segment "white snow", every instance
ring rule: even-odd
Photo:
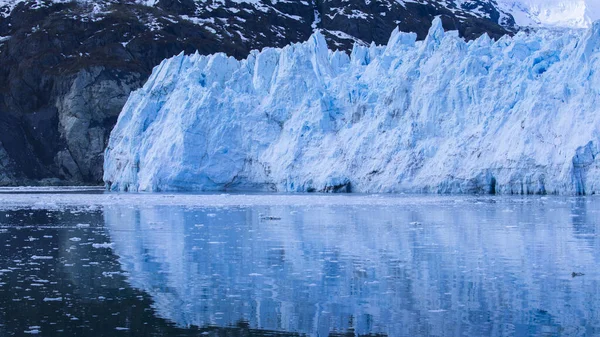
[[[454,32],[443,32],[440,20],[436,19],[425,41],[415,42],[416,35],[394,31],[387,46],[355,47],[350,58],[345,53],[329,51],[321,34],[316,32],[307,42],[286,47],[252,52],[246,60],[238,61],[222,54],[179,56],[163,61],[155,70],[145,86],[131,95],[111,136],[105,159],[105,181],[113,190],[146,191],[185,190],[261,190],[298,191],[325,190],[346,185],[356,192],[430,192],[453,193],[489,192],[514,193],[590,193],[600,191],[600,172],[597,159],[600,137],[600,21],[587,31],[521,33],[495,42],[485,36],[467,43]]]
[[[518,26],[525,27],[536,27],[589,28],[593,22],[600,19],[600,1],[596,0],[485,0],[481,1],[473,0],[436,0],[437,4],[444,7],[460,16],[459,8],[472,15],[483,18],[491,19],[488,7],[495,7],[500,14],[499,24],[504,25],[509,24],[505,20],[508,15],[512,15]],[[395,0],[403,5],[407,2],[422,3],[427,3],[423,0]]]
[[[519,26],[552,27],[589,28],[593,22],[600,19],[600,0],[497,0],[499,9],[512,14],[516,22]]]
[[[436,0],[437,4],[445,7],[458,14],[456,8],[460,8],[473,15],[479,17],[491,19],[485,7],[491,6],[496,8],[501,15],[499,24],[507,24],[503,21],[506,14],[512,15],[518,26],[525,27],[552,27],[575,28],[589,28],[593,22],[600,19],[600,0],[486,0],[482,1],[466,0]],[[407,2],[426,3],[423,0],[397,0],[401,5]]]
[[[18,4],[23,2],[27,2],[31,3],[31,8],[36,9],[42,8],[49,5],[59,3],[67,3],[73,0],[53,0],[49,1],[39,0],[0,0],[0,9],[5,9],[0,11],[0,17],[8,17]],[[94,4],[94,0],[76,0],[81,2]]]
[[[320,23],[321,23],[321,19],[319,11],[318,11],[316,3],[312,0],[312,5],[314,8],[314,20],[312,24],[311,23],[311,27],[313,30],[314,31],[318,28]]]
[[[0,0],[0,9],[5,8],[7,9],[4,11],[0,11],[0,17],[8,17],[18,4],[25,2],[32,3],[31,8],[37,9],[49,6],[53,4],[62,3],[68,3],[74,0],[53,0],[49,1],[45,0]],[[110,0],[75,0],[76,2],[85,4],[89,4],[93,6],[92,13],[90,14],[94,15],[101,14],[102,8],[105,5],[114,1]],[[141,5],[150,6],[155,6],[158,2],[158,0],[135,0],[134,2]]]
[[[486,0],[480,6],[470,10],[464,9],[471,14],[480,17],[489,18],[489,13],[482,10],[481,6],[494,6],[499,10],[502,16],[508,13],[512,15],[519,26],[552,27],[588,28],[594,20],[600,20],[600,1],[596,0],[494,0]],[[53,3],[65,3],[73,0],[54,0],[50,1],[36,0],[0,0],[0,8],[4,8],[0,13],[0,17],[7,17],[19,3],[28,1],[33,4],[32,8],[41,8]],[[274,11],[281,15],[299,20],[301,17],[296,17],[277,11],[273,6],[276,2],[260,0],[234,0],[233,3],[246,3],[263,12]],[[465,4],[473,5],[472,0],[438,0],[437,3],[453,12]],[[97,16],[103,13],[103,6],[111,2],[107,0],[102,1],[92,0],[75,0],[81,3],[87,3],[94,6],[92,16]],[[211,11],[226,4],[220,1],[207,5],[205,0],[199,0],[196,5],[199,10]],[[134,0],[135,3],[151,7],[157,5],[158,0]],[[409,2],[418,3],[428,3],[423,0],[395,0],[402,5]],[[349,17],[354,18],[366,18],[365,14],[355,10]],[[320,20],[317,11],[311,28],[315,29]],[[235,8],[226,8],[233,12],[240,11]],[[339,8],[338,14],[343,13],[343,8]],[[309,5],[306,1],[301,3]]]

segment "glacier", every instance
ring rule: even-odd
[[[329,50],[322,35],[317,31],[307,42],[290,45],[281,49],[268,48],[253,52],[243,61],[222,54],[178,56],[162,61],[144,86],[130,96],[111,135],[105,154],[104,181],[111,191],[243,191],[400,193],[594,194],[600,191],[600,122],[600,22],[595,22],[588,30],[544,30],[507,36],[495,41],[485,35],[467,43],[453,31],[445,31],[437,17],[424,41],[416,41],[416,34],[393,31],[387,46],[355,46],[350,54]]]

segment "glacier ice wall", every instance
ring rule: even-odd
[[[414,34],[393,31],[387,46],[355,46],[350,56],[328,50],[324,38],[317,32],[305,43],[253,52],[245,60],[239,61],[221,54],[178,56],[165,60],[157,67],[144,87],[131,95],[119,118],[106,151],[104,180],[110,189],[136,191],[195,190],[238,190],[471,193],[539,193],[590,194],[600,191],[600,171],[598,157],[600,150],[600,21],[585,31],[521,33],[494,41],[485,36],[467,43],[454,32],[444,32],[440,20],[436,18],[425,41],[417,41]]]

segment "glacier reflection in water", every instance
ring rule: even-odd
[[[600,287],[598,226],[600,202],[593,199],[536,198],[468,198],[456,203],[450,198],[427,204],[308,206],[203,207],[189,206],[112,206],[104,208],[105,221],[117,254],[132,286],[150,294],[159,315],[182,326],[229,326],[245,322],[254,328],[325,336],[334,331],[395,336],[425,336],[586,335],[600,333],[599,300]],[[573,272],[583,272],[584,276],[574,277]]]

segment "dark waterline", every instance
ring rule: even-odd
[[[521,198],[472,198],[453,203],[450,197],[439,202],[379,204],[221,207],[194,205],[185,206],[108,204],[89,206],[14,205],[0,210],[0,336],[133,336],[325,336],[329,335],[448,336],[591,336],[600,334],[599,242],[600,199],[539,197]],[[93,204],[94,195],[81,195]]]

